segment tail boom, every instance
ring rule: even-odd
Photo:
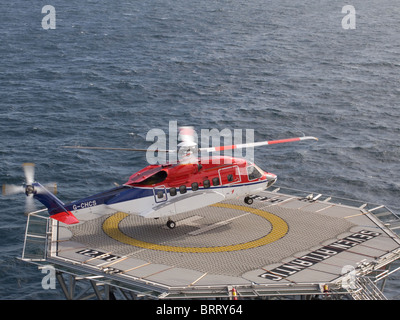
[[[39,183],[33,183],[32,185],[34,188],[33,194],[35,199],[39,201],[48,208],[48,210],[50,217],[58,221],[62,222],[66,224],[74,224],[79,223],[79,220],[73,215],[71,211],[68,211],[65,207],[63,202],[61,201],[54,195]]]

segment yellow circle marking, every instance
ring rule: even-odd
[[[260,216],[268,220],[272,226],[271,232],[264,236],[258,239],[244,243],[233,245],[210,247],[186,247],[162,245],[146,242],[132,238],[126,235],[119,230],[119,223],[129,215],[125,213],[118,212],[104,221],[103,226],[103,231],[112,238],[120,242],[130,245],[147,249],[174,252],[206,253],[235,251],[262,246],[276,241],[284,236],[288,231],[288,226],[286,222],[278,216],[262,210],[236,205],[219,203],[212,206],[239,210],[252,213]]]

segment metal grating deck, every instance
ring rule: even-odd
[[[135,286],[152,291],[152,296],[175,298],[190,297],[201,291],[201,297],[217,297],[234,286],[244,296],[272,295],[282,291],[318,293],[325,283],[340,290],[340,284],[350,267],[357,271],[357,275],[367,274],[399,258],[400,254],[400,239],[373,214],[387,215],[381,206],[366,211],[366,206],[355,206],[333,203],[330,198],[300,196],[268,191],[254,195],[254,203],[250,207],[241,200],[226,202],[175,216],[177,227],[171,230],[166,227],[164,219],[154,220],[121,213],[105,216],[68,227],[52,220],[51,239],[48,246],[47,261],[71,270],[77,269],[88,277],[117,282],[123,287]]]

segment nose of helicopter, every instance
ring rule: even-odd
[[[275,183],[277,179],[277,176],[275,174],[266,172],[265,175],[267,179],[268,183],[267,182],[267,187],[268,187]]]

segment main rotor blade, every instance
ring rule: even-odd
[[[148,149],[140,149],[128,148],[124,148],[104,147],[95,147],[75,146],[64,146],[61,148],[78,149],[98,150],[104,150],[123,151],[129,151],[148,152],[176,152],[176,150],[172,150]]]
[[[24,171],[25,175],[26,183],[27,185],[31,185],[34,181],[35,164],[31,163],[24,163],[23,166]]]
[[[304,137],[298,137],[286,139],[276,140],[265,141],[252,143],[245,144],[241,144],[226,146],[215,147],[205,148],[200,148],[199,151],[203,151],[210,152],[227,150],[244,148],[255,147],[266,145],[278,144],[292,142],[306,140],[318,140],[318,138],[310,136],[306,136]]]

